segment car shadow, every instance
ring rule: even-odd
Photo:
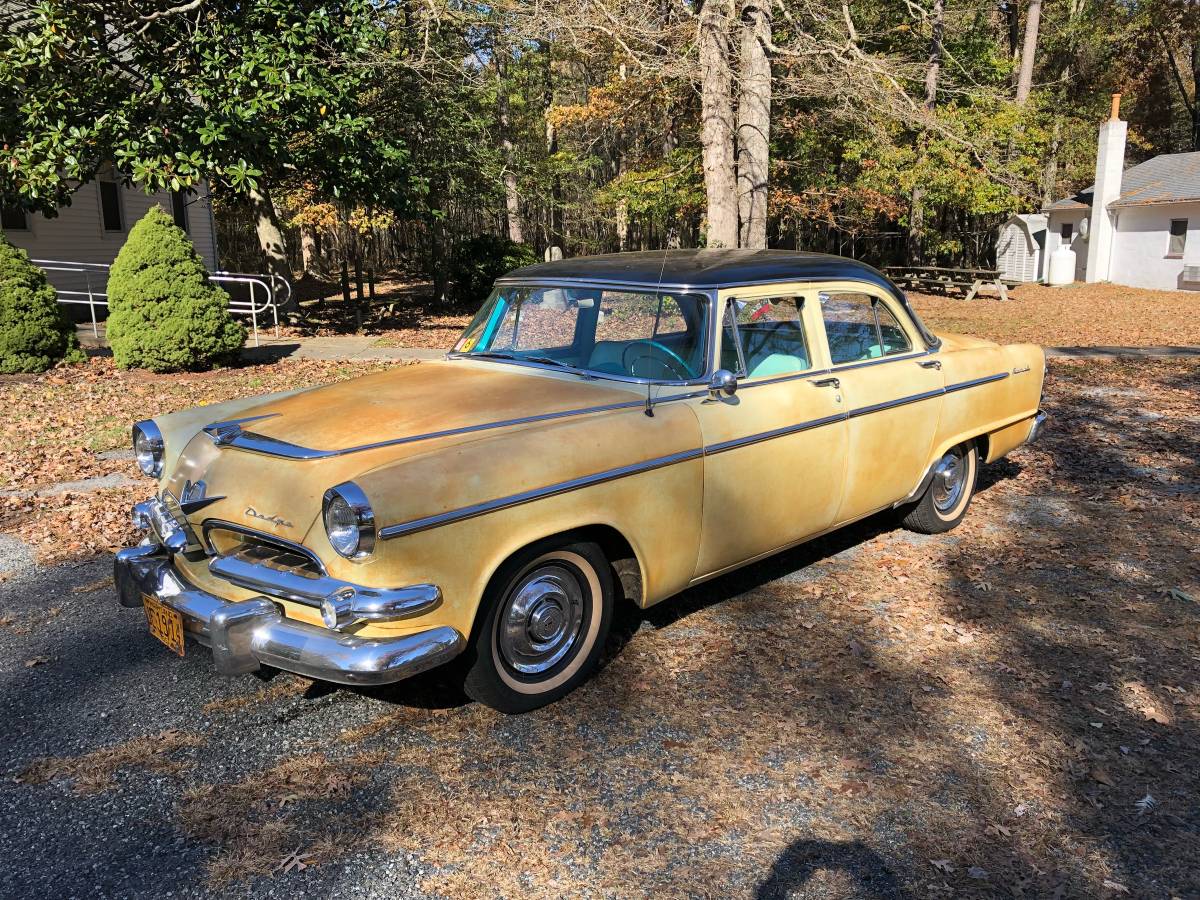
[[[793,841],[777,858],[770,868],[768,876],[758,887],[755,893],[756,900],[785,900],[803,887],[817,873],[823,871],[839,871],[847,873],[857,884],[859,891],[856,896],[878,900],[893,900],[910,896],[903,888],[900,881],[883,858],[860,841],[839,842],[809,839]]]

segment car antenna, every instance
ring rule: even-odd
[[[665,270],[666,259],[668,251],[663,249],[662,263],[655,292],[655,295],[658,302],[658,311],[656,315],[655,330],[655,334],[652,334],[652,338],[655,337],[662,306],[661,285]],[[654,417],[652,397],[651,394],[653,384],[651,380],[647,378],[647,390],[644,414],[648,417]]]

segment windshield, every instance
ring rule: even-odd
[[[567,368],[601,376],[673,382],[698,380],[705,374],[707,338],[707,296],[699,294],[679,294],[596,288],[501,286],[496,288],[454,347],[455,353],[466,356],[529,362]]]

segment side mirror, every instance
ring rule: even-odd
[[[712,375],[709,385],[709,391],[710,399],[720,399],[720,395],[733,396],[737,390],[737,378],[734,373],[726,369],[719,369]]]

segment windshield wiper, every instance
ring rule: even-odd
[[[524,361],[553,366],[565,369],[587,379],[594,379],[598,376],[555,358],[539,355],[533,356],[507,352],[495,351],[479,351],[456,354],[469,358],[487,358],[516,361]]]

